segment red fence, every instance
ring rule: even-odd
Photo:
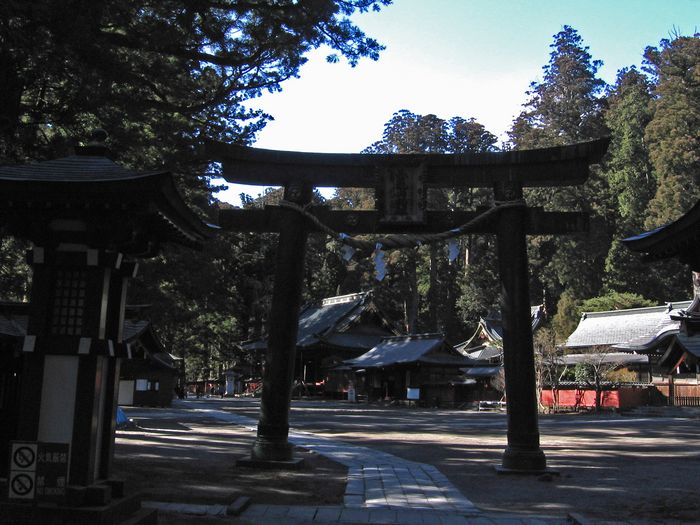
[[[580,408],[595,408],[596,393],[594,389],[574,388],[572,389],[543,389],[541,395],[541,404],[550,407],[556,405],[561,407]],[[623,387],[613,390],[605,390],[600,393],[600,406],[604,408],[629,408],[648,404],[650,392],[649,388],[630,387]]]

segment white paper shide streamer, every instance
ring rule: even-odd
[[[384,253],[382,250],[382,243],[377,243],[373,254],[373,258],[375,269],[375,277],[377,281],[382,281],[386,274],[386,265],[384,257]]]

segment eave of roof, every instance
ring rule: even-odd
[[[12,233],[33,239],[49,228],[47,224],[55,219],[89,217],[86,233],[72,232],[72,236],[82,236],[93,243],[121,242],[120,250],[136,255],[153,255],[158,241],[170,241],[197,248],[218,228],[202,221],[185,203],[175,187],[171,173],[164,171],[136,172],[123,167],[103,156],[75,155],[64,158],[16,166],[0,166],[0,212]],[[135,220],[139,222],[138,231],[149,238],[137,246],[132,240],[126,243],[117,239],[131,239],[135,237],[121,232],[126,228],[134,228]],[[115,232],[111,239],[105,233],[108,228]],[[102,223],[107,227],[99,228]]]
[[[700,199],[691,209],[676,220],[653,230],[636,235],[622,240],[623,244],[632,251],[644,253],[646,258],[650,260],[664,259],[674,257],[692,266],[694,270],[700,269],[700,250],[698,246],[700,239]]]
[[[598,363],[626,365],[635,364],[645,364],[649,362],[649,357],[646,355],[633,354],[620,352],[603,352],[599,353],[568,354],[557,358],[557,362],[562,365],[575,365],[581,363]]]

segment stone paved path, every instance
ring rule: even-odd
[[[348,467],[348,479],[344,500],[345,508],[369,508],[379,510],[425,509],[476,514],[479,510],[434,466],[405,460],[390,454],[366,447],[350,444],[322,437],[306,432],[290,431],[289,440],[294,445],[313,451]],[[219,410],[209,409],[195,409],[187,411],[231,423],[254,428],[258,423],[251,418]]]
[[[568,520],[525,518],[521,516],[487,516],[478,509],[434,466],[405,460],[384,452],[323,437],[306,432],[290,431],[289,442],[325,456],[348,467],[348,479],[343,506],[252,505],[240,515],[243,521],[254,523],[273,523],[281,525],[344,523],[351,524],[436,525],[564,525]],[[258,422],[248,417],[210,408],[190,408],[186,410],[158,411],[158,417],[173,418],[200,416],[255,429]],[[226,516],[226,507],[222,505],[200,505],[157,502],[144,502],[145,507],[156,508],[165,512],[183,513],[201,516]],[[130,410],[129,416],[153,415]]]

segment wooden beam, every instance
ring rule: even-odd
[[[424,224],[392,224],[380,222],[380,212],[372,210],[331,210],[326,207],[312,207],[312,213],[323,223],[335,231],[350,234],[430,233],[437,233],[447,231],[460,226],[475,218],[485,210],[469,211],[442,211],[430,210],[426,213],[427,219]],[[277,206],[268,206],[263,209],[228,209],[219,211],[219,224],[223,230],[242,232],[279,232],[282,224],[287,216],[282,208]],[[588,218],[585,212],[548,212],[540,208],[527,208],[526,234],[564,234],[588,231]],[[495,220],[473,231],[475,233],[496,233]],[[308,227],[311,232],[321,231],[309,220]]]
[[[282,185],[296,180],[305,182],[317,187],[375,187],[383,168],[408,168],[425,167],[425,184],[435,187],[489,187],[498,182],[517,182],[523,186],[564,186],[582,184],[588,176],[588,166],[599,161],[607,149],[609,138],[567,146],[531,150],[462,154],[348,154],[296,152],[260,149],[210,141],[206,144],[205,155],[209,160],[222,162],[224,179],[233,182],[266,185]]]

